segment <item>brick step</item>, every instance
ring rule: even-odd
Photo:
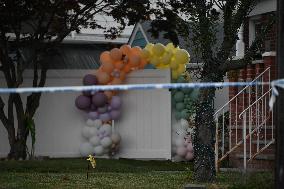
[[[247,163],[247,168],[250,169],[254,169],[258,170],[261,169],[272,170],[274,167],[275,154],[259,154],[252,160],[248,162]],[[229,158],[229,161],[230,167],[239,168],[243,168],[243,161],[244,155],[242,154],[235,154],[233,157],[233,153]],[[249,155],[247,153],[246,157],[248,161],[249,158]]]
[[[232,125],[231,128],[231,130],[236,130],[234,129],[243,130],[243,125],[236,125],[238,126]],[[266,129],[268,130],[272,130],[272,126],[274,130],[275,128],[275,127],[271,125],[266,125]],[[259,130],[264,130],[265,128],[264,124],[262,127],[261,126]],[[257,127],[254,125],[251,126],[252,130],[253,129]],[[248,124],[247,126],[247,131],[248,129]]]
[[[274,161],[275,159],[275,154],[262,154],[262,153],[258,155],[253,159],[256,160],[263,160]],[[241,159],[244,159],[244,155],[242,154],[237,154],[236,153],[235,158]],[[247,153],[246,158],[249,159],[249,154],[248,155]]]

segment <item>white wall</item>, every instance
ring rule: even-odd
[[[131,158],[149,158],[170,159],[171,147],[171,107],[170,105],[171,99],[169,90],[152,90],[150,91],[127,91],[122,93],[123,103],[123,112],[121,120],[115,123],[115,127],[122,136],[121,152],[120,157]],[[79,147],[82,142],[81,129],[85,124],[86,118],[84,113],[76,109],[74,105],[74,100],[79,93],[45,93],[42,97],[40,107],[35,117],[36,127],[36,143],[35,147],[36,155],[40,155],[54,157],[79,157]],[[48,78],[46,86],[64,86],[81,85],[81,81],[84,75],[91,70],[50,70],[48,73]],[[126,83],[165,83],[170,82],[170,75],[169,70],[141,70],[130,74]],[[0,124],[0,156],[6,156],[9,150],[7,135],[1,122]],[[31,81],[31,71],[25,74],[29,84]],[[0,85],[3,86],[4,80],[0,75]]]

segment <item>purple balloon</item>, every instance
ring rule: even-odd
[[[89,91],[84,91],[81,93],[85,96],[89,96],[88,97],[92,96],[91,92]]]
[[[113,96],[111,100],[110,106],[111,104],[112,109],[120,109],[122,102],[120,97],[118,96]]]
[[[104,107],[99,107],[98,110],[98,112],[102,114],[102,113],[106,113],[108,109],[108,107],[106,106],[102,106]]]
[[[85,110],[89,108],[90,108],[91,103],[91,99],[90,98],[83,95],[81,95],[77,97],[75,101],[75,104],[78,109]]]
[[[96,76],[91,74],[88,74],[84,76],[83,80],[83,84],[86,85],[95,85],[99,82],[98,81]]]
[[[94,105],[98,107],[102,107],[106,104],[108,99],[106,95],[104,93],[100,92],[96,93],[95,93],[92,98],[92,101]]]
[[[105,121],[110,121],[111,119],[111,117],[109,113],[104,113],[99,115],[99,119],[102,119],[100,120],[107,122]]]
[[[98,112],[89,112],[88,115],[89,118],[94,120],[98,118],[99,116]]]
[[[110,113],[111,119],[116,120],[118,120],[119,119],[121,114],[120,110],[112,110]]]
[[[93,104],[91,104],[90,109],[92,111],[96,111],[97,109],[97,107]]]

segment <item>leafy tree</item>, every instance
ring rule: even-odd
[[[79,32],[81,28],[88,27],[95,29],[97,28],[106,30],[107,37],[113,38],[118,35],[124,29],[126,25],[131,25],[142,19],[147,17],[150,5],[149,1],[129,0],[0,0],[0,70],[3,74],[8,88],[14,88],[21,87],[24,81],[23,73],[28,67],[32,67],[33,71],[33,78],[32,87],[44,87],[46,80],[46,76],[48,68],[48,64],[46,57],[51,56],[54,48],[63,41],[63,39],[73,31]],[[26,142],[28,135],[31,130],[33,138],[35,129],[34,125],[33,118],[40,104],[41,93],[32,93],[27,96],[26,100],[19,94],[10,94],[6,103],[0,96],[0,119],[3,125],[7,130],[10,147],[8,158],[12,159],[25,159],[27,155]],[[112,16],[119,25],[118,27],[111,27],[107,28],[100,24],[96,19],[96,15],[101,15]]]
[[[251,46],[247,49],[243,58],[239,60],[232,60],[232,52],[238,38],[238,30],[244,22],[250,12],[258,1],[256,0],[175,0],[167,1],[157,1],[156,20],[152,22],[152,27],[150,30],[154,36],[158,36],[161,30],[165,31],[164,37],[171,39],[175,44],[179,43],[179,35],[188,40],[189,44],[194,48],[194,56],[199,56],[202,60],[202,68],[200,71],[200,82],[221,82],[228,71],[240,69],[251,63],[251,61],[263,43],[264,36],[274,23],[273,16],[263,28],[261,33],[257,36]],[[197,181],[205,182],[212,181],[215,177],[215,163],[214,148],[215,138],[214,109],[212,105],[215,95],[215,88],[201,88],[196,110],[196,135],[194,143],[195,153],[195,163],[194,167],[195,177]],[[220,24],[222,25],[222,29],[224,34],[220,44],[217,41],[217,31]]]

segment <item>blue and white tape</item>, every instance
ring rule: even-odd
[[[213,88],[226,87],[241,86],[245,86],[250,85],[248,86],[264,85],[268,85],[271,83],[265,82],[212,82],[204,83],[206,82],[202,83],[168,83],[146,84],[136,84],[114,85],[105,85],[83,86],[64,86],[52,87],[20,88],[0,88],[0,94],[11,93],[30,93],[53,92],[68,92],[91,91],[97,91],[118,90],[141,90],[162,89],[166,89],[189,88],[210,88],[215,87]]]

